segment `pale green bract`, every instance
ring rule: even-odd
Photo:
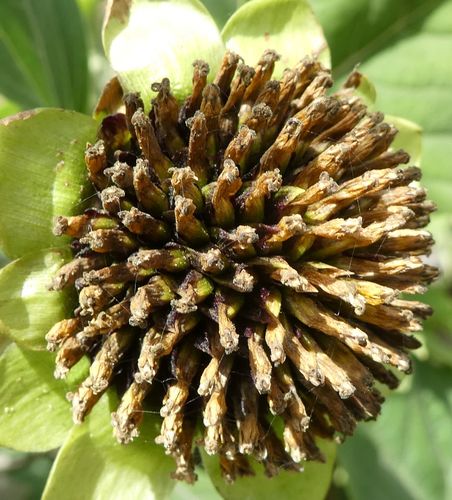
[[[0,207],[0,247],[9,258],[16,258],[38,249],[64,245],[68,241],[54,236],[52,232],[53,217],[60,214],[70,214],[80,213],[83,201],[88,192],[83,158],[87,141],[94,141],[96,134],[97,124],[91,117],[71,111],[44,108],[18,114],[0,121]]]
[[[123,88],[127,91],[139,91],[144,101],[148,106],[152,95],[151,85],[166,77],[170,78],[173,94],[180,99],[189,94],[191,85],[192,68],[191,63],[198,59],[204,59],[210,64],[213,72],[217,69],[223,53],[224,47],[217,26],[203,5],[196,0],[155,1],[151,0],[113,0],[104,27],[103,38],[104,48],[113,68],[118,74]]]
[[[10,263],[0,270],[0,315],[6,335],[23,347],[39,350],[45,350],[46,344],[43,333],[47,332],[57,322],[67,317],[73,303],[71,299],[72,292],[68,291],[58,292],[50,291],[51,278],[63,264],[72,259],[70,248],[59,247],[54,249],[38,250]]]
[[[246,3],[233,14],[221,32],[203,5],[197,0],[113,0],[104,27],[103,38],[104,48],[114,70],[118,72],[121,83],[126,91],[139,91],[146,105],[154,94],[151,90],[151,85],[165,77],[170,79],[172,91],[177,98],[181,99],[190,93],[193,70],[191,64],[194,60],[202,59],[210,65],[210,78],[214,77],[226,48],[237,52],[250,65],[256,64],[266,48],[272,48],[282,55],[282,60],[277,63],[274,75],[280,77],[284,68],[292,66],[306,55],[317,55],[324,64],[330,65],[329,50],[321,28],[305,0],[256,0]]]
[[[336,456],[336,446],[333,442],[321,441],[319,445],[327,460],[325,464],[314,462],[306,462],[302,473],[295,473],[287,471],[281,471],[276,478],[267,478],[263,472],[261,466],[254,462],[255,477],[238,478],[233,484],[226,484],[221,476],[216,458],[203,454],[203,461],[214,485],[224,498],[231,500],[273,500],[277,498],[289,498],[293,495],[305,495],[308,500],[323,500],[328,492]]]
[[[84,425],[73,427],[62,447],[54,464],[43,495],[43,500],[54,500],[64,498],[68,500],[78,500],[82,498],[93,498],[100,500],[122,500],[127,498],[148,500],[166,498],[176,483],[170,479],[170,473],[174,467],[173,460],[165,455],[160,447],[153,442],[159,428],[159,419],[149,414],[141,426],[140,438],[127,445],[121,445],[114,440],[111,433],[110,413],[118,399],[111,394],[105,394],[97,405]]]
[[[227,48],[239,54],[250,65],[256,64],[263,52],[267,49],[274,49],[282,58],[276,63],[273,75],[275,79],[281,78],[285,68],[292,67],[306,55],[315,55],[326,67],[330,67],[330,52],[321,27],[313,14],[308,2],[296,0],[262,0],[247,3],[233,14],[224,27],[221,34]]]
[[[50,450],[60,447],[73,425],[72,421],[70,407],[65,397],[66,392],[76,387],[82,379],[82,375],[86,374],[87,360],[82,362],[72,371],[68,380],[63,382],[54,379],[52,365],[54,357],[48,353],[20,349],[16,344],[10,344],[4,351],[0,359],[0,373],[2,382],[0,386],[0,446],[8,447],[24,451],[41,452]]]

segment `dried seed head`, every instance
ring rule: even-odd
[[[87,175],[98,191],[98,200],[83,214],[55,219],[55,234],[72,236],[76,256],[54,277],[53,290],[75,285],[80,301],[73,317],[57,323],[46,335],[49,350],[57,350],[55,377],[62,377],[86,354],[92,360],[89,376],[71,396],[74,422],[82,421],[108,387],[117,386],[122,400],[111,418],[115,435],[124,444],[137,437],[147,409],[163,416],[160,434],[156,439],[176,461],[175,478],[193,482],[196,478],[192,456],[196,429],[202,427],[202,437],[196,441],[210,454],[217,454],[225,481],[253,473],[246,456],[259,460],[270,477],[281,469],[300,470],[302,460],[323,460],[315,439],[351,435],[358,421],[376,418],[384,399],[375,387],[375,380],[394,388],[398,382],[389,367],[408,373],[411,367],[407,351],[420,345],[413,335],[431,310],[422,303],[401,298],[399,294],[422,293],[438,272],[423,261],[433,242],[429,233],[422,229],[434,207],[419,184],[420,169],[398,166],[409,161],[407,153],[390,149],[396,130],[384,122],[381,113],[370,113],[352,90],[359,75],[353,74],[342,90],[327,96],[332,75],[317,61],[307,57],[278,81],[270,80],[278,54],[267,50],[254,69],[239,63],[240,57],[228,51],[212,84],[207,84],[208,65],[201,61],[194,62],[193,89],[181,107],[172,95],[168,78],[151,87],[157,93],[148,115],[139,94],[124,95],[125,113],[107,117],[100,129],[100,140],[86,149]],[[270,414],[282,417],[282,435],[274,431]]]

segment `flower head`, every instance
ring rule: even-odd
[[[385,122],[381,113],[370,113],[354,91],[361,77],[356,71],[341,90],[329,95],[331,72],[310,56],[273,81],[272,72],[279,55],[268,49],[254,68],[247,66],[236,53],[227,52],[212,84],[207,83],[208,64],[194,61],[193,89],[180,106],[172,94],[168,78],[152,86],[156,94],[148,114],[138,93],[124,95],[125,111],[104,118],[97,142],[86,149],[87,174],[97,191],[90,208],[80,215],[56,218],[55,234],[72,236],[75,258],[57,273],[53,289],[76,285],[79,301],[74,317],[58,322],[46,336],[50,350],[57,350],[55,377],[62,377],[87,353],[91,360],[90,374],[71,395],[74,422],[81,422],[110,385],[115,385],[122,399],[111,417],[115,436],[123,444],[137,437],[145,411],[159,411],[163,419],[157,440],[176,459],[176,479],[195,480],[192,452],[196,427],[201,428],[200,443],[208,454],[218,454],[225,479],[252,473],[247,455],[263,463],[267,474],[273,476],[281,467],[297,470],[302,460],[323,460],[315,438],[351,435],[358,421],[376,418],[384,399],[375,386],[375,380],[394,388],[398,381],[386,365],[409,373],[411,364],[406,351],[421,345],[412,335],[431,310],[422,303],[401,298],[400,294],[418,293],[437,273],[421,260],[433,241],[423,229],[432,207],[419,183],[420,169],[399,166],[410,161],[405,151],[389,149],[397,130]],[[282,435],[278,435],[274,415],[283,426]]]

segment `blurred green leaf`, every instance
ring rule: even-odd
[[[9,258],[16,258],[29,252],[52,246],[62,246],[69,239],[53,236],[52,229],[54,215],[80,213],[80,204],[86,194],[86,168],[83,161],[86,142],[95,140],[97,123],[90,117],[71,111],[45,108],[19,114],[0,122],[0,210],[2,214],[0,221],[0,247]]]
[[[80,111],[86,111],[88,80],[86,46],[84,26],[75,0],[41,0],[37,2],[33,0],[1,0],[0,5],[0,65],[2,69],[0,79],[0,92],[26,109],[41,106],[59,106]]]
[[[16,344],[10,344],[2,354],[0,360],[0,446],[10,447],[22,451],[46,451],[56,448],[61,445],[72,426],[71,409],[65,397],[66,392],[72,388],[75,382],[79,381],[80,375],[86,368],[86,363],[80,363],[72,371],[68,381],[58,381],[53,378],[53,356],[46,352],[42,352],[21,350]]]
[[[224,48],[219,31],[208,11],[199,0],[112,0],[104,25],[103,38],[105,52],[113,68],[118,74],[122,85],[125,91],[139,91],[147,106],[154,94],[151,88],[152,84],[166,78],[170,79],[173,94],[180,99],[185,98],[190,93],[193,71],[191,64],[198,59],[202,59],[209,63],[211,70],[210,75],[215,74],[223,56]]]
[[[332,61],[334,70],[337,75],[343,76],[353,69],[356,64],[361,64],[371,60],[373,56],[388,50],[403,38],[411,36],[416,33],[430,13],[434,11],[440,5],[448,2],[448,0],[399,0],[395,2],[391,0],[309,0],[324,30],[332,51]],[[427,61],[417,59],[408,63],[414,66]],[[443,24],[450,26],[450,15],[448,20],[443,18]],[[397,66],[385,70],[397,73]]]
[[[52,464],[52,456],[49,454],[30,454],[3,449],[0,449],[0,497],[5,499],[24,500],[37,500],[40,498],[45,485],[45,481]]]
[[[16,104],[10,100],[6,99],[4,96],[0,95],[0,119],[4,118],[4,117],[12,115],[20,111],[20,107]]]
[[[158,420],[147,414],[140,429],[140,437],[130,444],[121,445],[114,439],[110,423],[111,401],[116,405],[118,401],[111,395],[106,394],[101,399],[83,425],[75,426],[60,450],[55,461],[43,495],[43,500],[74,500],[95,498],[97,500],[110,500],[139,499],[143,500],[162,499],[169,495],[175,483],[170,477],[170,473],[174,468],[174,461],[164,454],[163,448],[153,443],[159,429]]]
[[[221,475],[218,456],[210,456],[203,452],[203,462],[215,487],[226,500],[273,500],[278,498],[285,499],[293,498],[298,493],[302,493],[303,497],[310,500],[323,500],[329,488],[336,454],[336,446],[333,442],[323,441],[319,445],[327,460],[325,464],[317,462],[304,462],[304,472],[298,473],[282,470],[276,477],[270,478],[265,476],[262,465],[254,462],[256,475],[252,477],[239,478],[232,484],[227,484]]]
[[[99,4],[99,0],[76,0],[76,2],[81,12],[88,18],[95,15],[94,13],[97,8],[98,8]]]
[[[232,15],[223,29],[222,36],[227,48],[240,54],[248,64],[252,65],[257,63],[265,49],[275,49],[281,56],[281,60],[275,64],[274,78],[280,78],[285,67],[292,67],[305,55],[316,54],[325,65],[330,66],[329,48],[324,37],[322,29],[315,17],[307,1],[303,0],[253,0],[252,2],[246,3]]]
[[[227,21],[229,17],[233,14],[235,10],[248,1],[246,0],[201,0],[202,2],[207,8],[216,22],[219,28],[221,29]]]
[[[439,267],[441,271],[441,284],[451,290],[452,288],[452,254],[450,246],[452,241],[452,209],[448,214],[440,211],[435,215],[429,228],[435,236],[436,242],[431,260],[433,264]],[[451,197],[451,193],[449,190],[449,200]],[[452,323],[448,324],[452,327]]]
[[[340,464],[346,468],[349,478],[347,489],[352,500],[378,500],[384,499],[411,500],[444,500],[452,498],[452,435],[450,431],[452,408],[452,371],[444,368],[435,368],[423,362],[418,362],[415,367],[414,379],[408,392],[395,394],[390,397],[383,407],[382,414],[377,422],[360,425],[357,433],[339,448]]]
[[[6,328],[3,324],[1,320],[0,321],[0,356],[3,354],[6,349],[12,342],[10,338],[6,335]]]
[[[45,350],[45,335],[54,324],[67,316],[70,310],[70,301],[67,296],[67,292],[55,292],[48,289],[52,277],[61,266],[72,257],[70,248],[57,248],[34,252],[11,263],[0,270],[0,316],[9,336],[20,345],[30,348]]]

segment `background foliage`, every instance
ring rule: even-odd
[[[424,337],[425,347],[418,352],[414,376],[404,381],[400,390],[389,396],[379,422],[364,425],[339,450],[333,485],[328,496],[329,500],[393,499],[402,500],[446,500],[452,498],[452,367],[452,254],[449,249],[452,242],[452,83],[452,0],[311,0],[311,4],[325,31],[332,55],[334,77],[340,81],[357,64],[376,86],[378,108],[389,114],[403,116],[420,124],[423,129],[422,168],[430,196],[438,205],[438,212],[433,215],[431,229],[438,243],[430,260],[441,268],[442,276],[424,299],[434,307],[436,313],[426,324]],[[41,106],[58,106],[84,112],[91,110],[99,90],[109,77],[110,71],[101,50],[100,28],[104,6],[102,0],[1,0],[0,9],[0,118],[24,109]],[[0,456],[0,497],[20,499],[39,498],[54,455],[25,455],[4,450]],[[178,484],[171,498],[220,498],[203,474],[194,490]],[[230,14],[247,0],[204,0],[219,26],[223,26]],[[0,265],[5,262],[0,254]]]

